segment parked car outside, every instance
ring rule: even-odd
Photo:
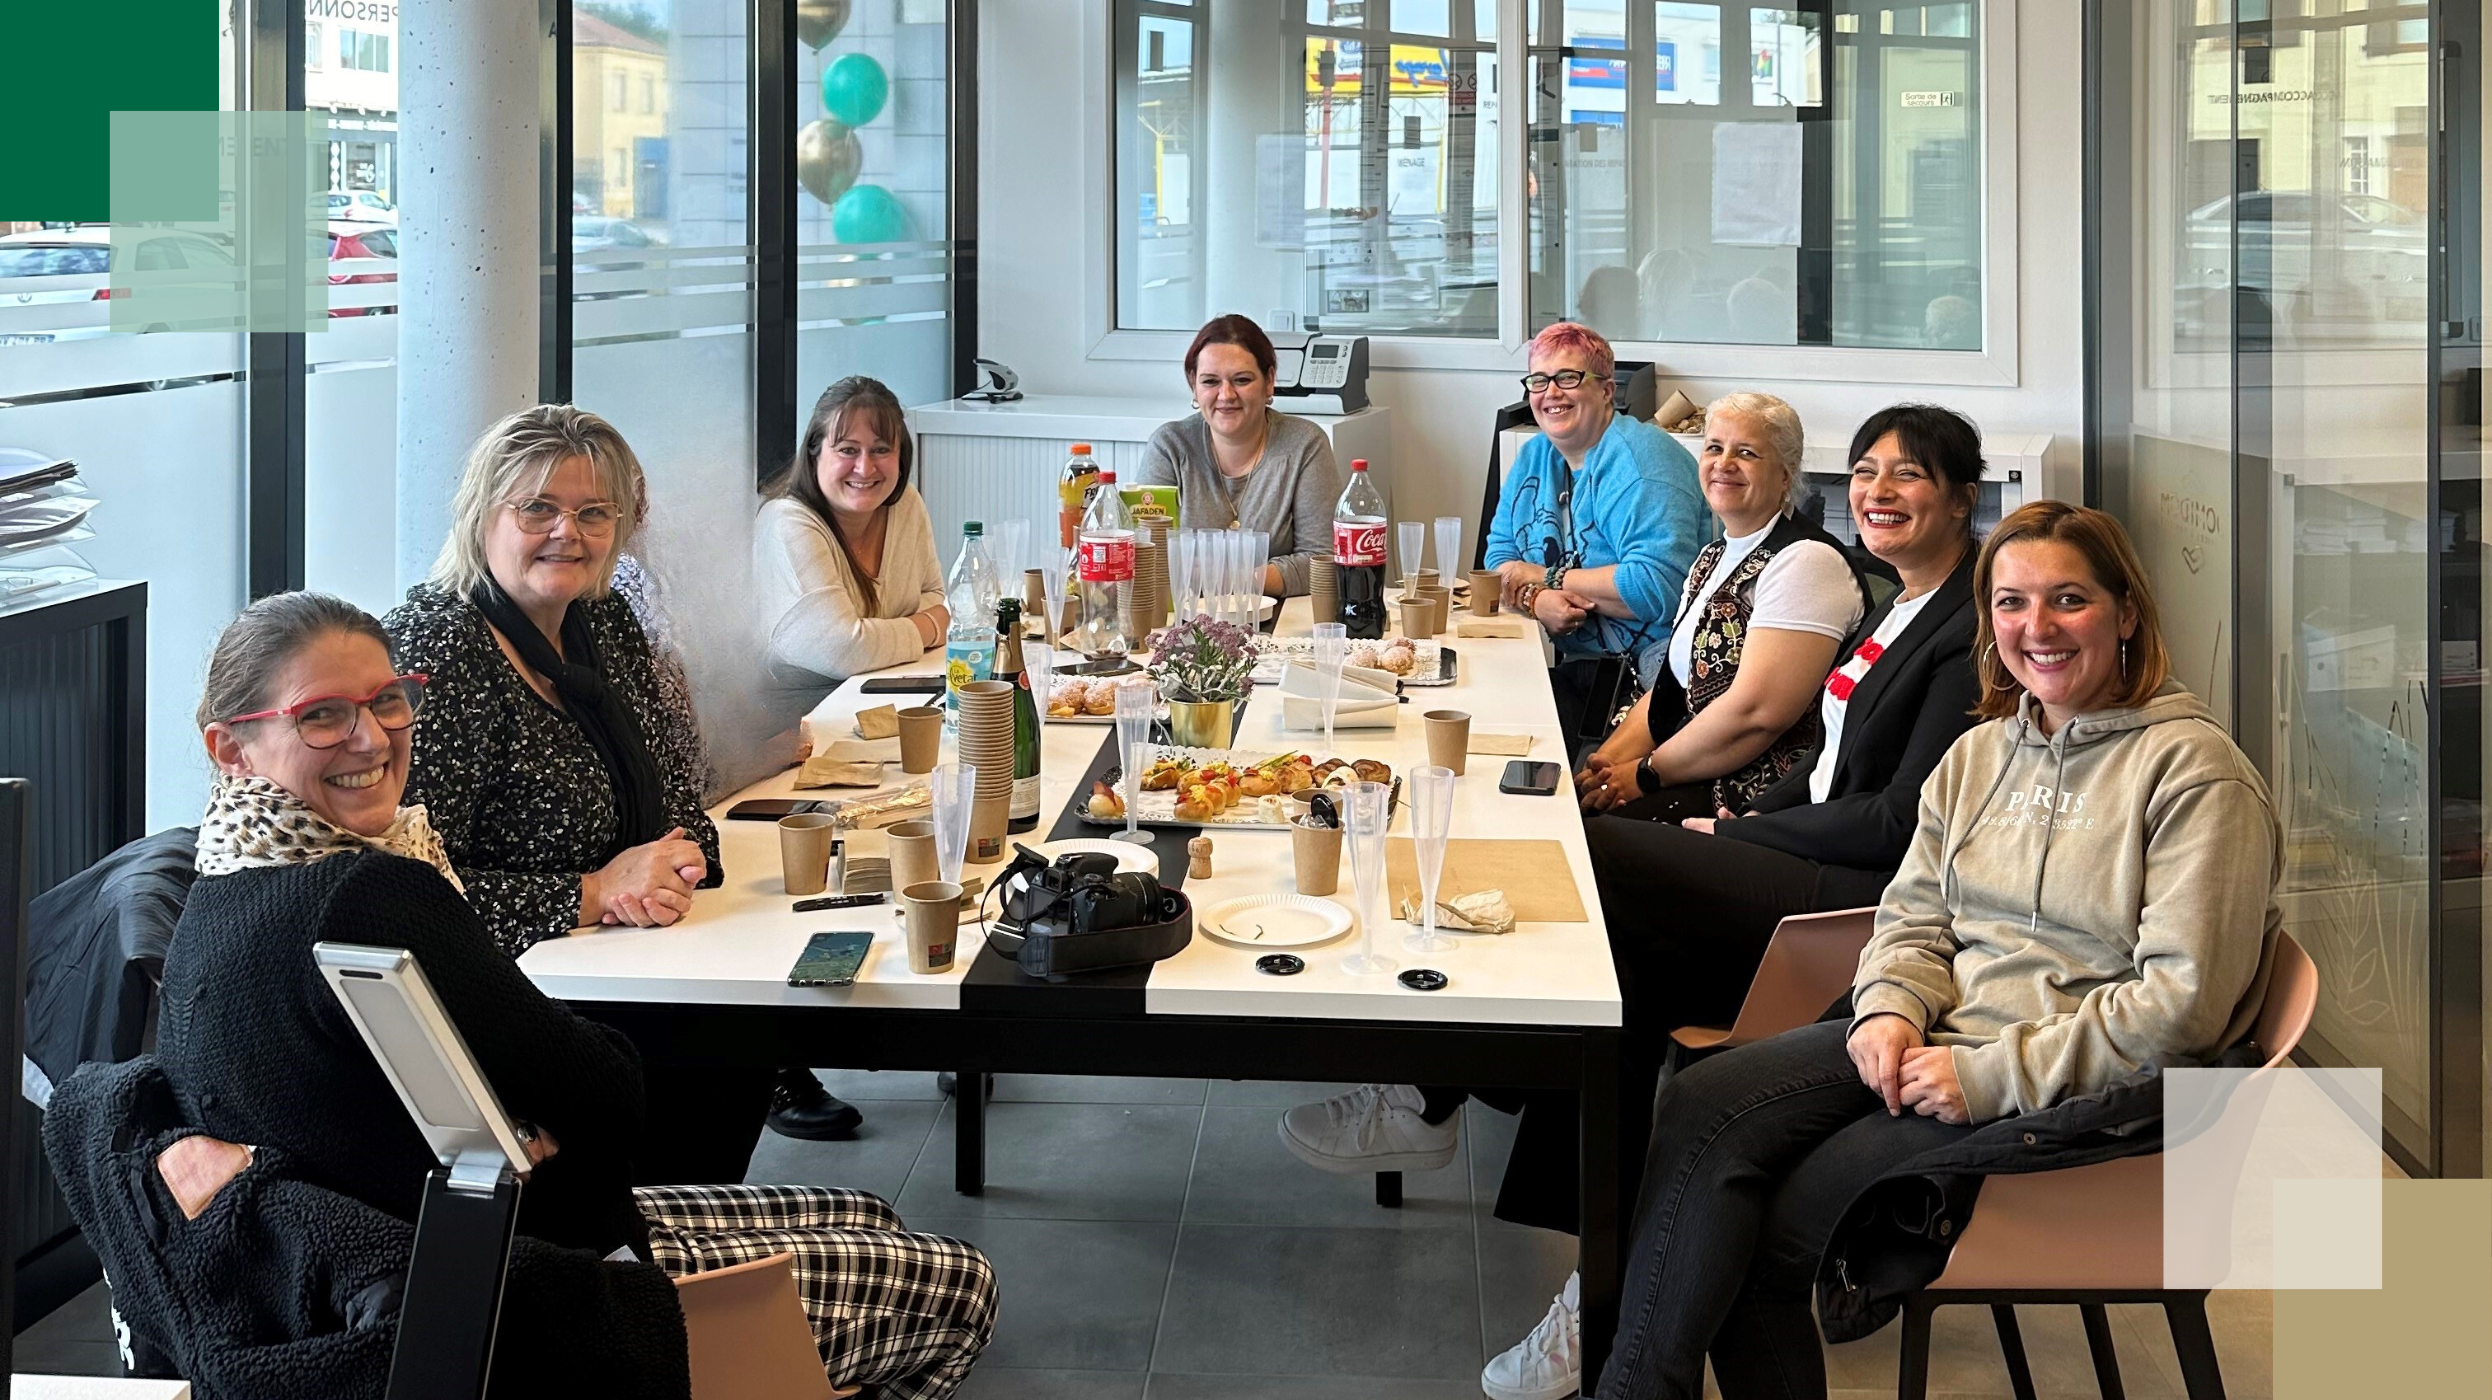
[[[398,214],[394,204],[371,191],[331,191],[327,197],[329,217],[332,222],[345,222],[394,226],[398,223]]]

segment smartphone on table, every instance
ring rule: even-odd
[[[790,815],[818,813],[829,809],[822,801],[790,798],[764,798],[741,801],[730,807],[726,813],[728,820],[775,821]]]
[[[790,986],[845,986],[853,984],[873,941],[871,932],[818,932],[811,936],[805,948],[787,976]]]
[[[913,694],[942,694],[946,686],[946,677],[939,673],[918,674],[868,678],[861,683],[860,690],[866,694],[908,693]]]
[[[1564,774],[1563,768],[1555,762],[1519,759],[1508,762],[1499,784],[1499,792],[1520,795],[1553,795]]]

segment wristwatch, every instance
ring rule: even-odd
[[[1637,787],[1642,794],[1649,796],[1658,794],[1662,789],[1662,784],[1651,767],[1651,758],[1649,754],[1639,760],[1634,771]]]

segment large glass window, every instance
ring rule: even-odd
[[[118,266],[115,231],[102,224],[53,225],[0,222],[0,447],[75,461],[86,492],[99,500],[80,529],[46,536],[0,535],[0,605],[39,603],[42,593],[19,591],[53,569],[90,568],[103,578],[149,582],[146,679],[148,829],[197,822],[211,777],[192,717],[212,639],[245,600],[243,334],[140,326],[140,333],[114,329],[109,282],[118,275],[170,267],[232,269],[236,253],[228,238],[168,231],[138,238],[131,267]],[[231,9],[220,20],[219,107],[230,112],[241,107]],[[134,246],[125,228],[118,249]]]
[[[2436,1097],[2434,990],[2434,900],[2472,912],[2485,859],[2480,743],[2480,492],[2471,425],[2456,430],[2464,471],[2432,458],[2434,318],[2428,276],[2433,76],[2420,4],[2348,8],[2160,0],[2106,10],[2100,110],[2103,359],[2095,373],[2103,503],[2127,521],[2155,584],[2178,679],[2209,701],[2266,776],[2285,838],[2280,901],[2286,928],[2321,968],[2321,1003],[2304,1047],[2323,1062],[2381,1068],[2388,1139],[2411,1161],[2431,1166],[2450,1101]],[[2454,310],[2441,317],[2451,338],[2478,333]],[[2431,597],[2435,567],[2447,601],[2435,619]]]
[[[1577,318],[1616,339],[1982,350],[1984,273],[1979,124],[1981,93],[1977,4],[1855,4],[1794,8],[1656,0],[1532,0],[1532,75],[1530,312],[1533,326]],[[1735,56],[1727,81],[1721,55]]]
[[[1116,324],[1129,329],[1191,330],[1213,313],[1244,309],[1277,325],[1372,333],[1493,337],[1497,330],[1498,132],[1494,0],[1119,0],[1116,10]]]
[[[863,373],[884,380],[906,405],[935,402],[951,395],[948,30],[941,5],[855,5],[835,33],[801,30],[795,62],[798,175],[798,431],[820,392],[843,375]]]
[[[305,585],[346,598],[377,614],[397,602],[394,539],[398,349],[398,73],[345,61],[323,68],[321,50],[306,49],[305,110],[324,115],[329,126],[329,317],[325,330],[305,337]],[[337,21],[339,52],[381,54],[396,46],[396,6],[372,6],[358,12],[355,29]]]

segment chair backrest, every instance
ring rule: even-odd
[[[1872,934],[1876,908],[1863,908],[1786,917],[1778,924],[1723,1048],[1739,1046],[1814,1022],[1851,986],[1862,949]]]
[[[2280,931],[2272,962],[2269,984],[2252,1032],[2254,1043],[2269,1051],[2268,1068],[2284,1065],[2313,1020],[2319,987],[2319,973],[2312,959],[2289,934]]]
[[[676,1279],[690,1358],[692,1400],[828,1400],[839,1393],[828,1382],[794,1283],[789,1254],[781,1253],[758,1260]]]

